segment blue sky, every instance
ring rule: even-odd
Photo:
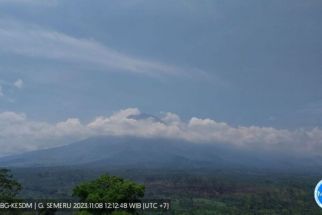
[[[111,1],[99,0],[93,1],[77,0],[0,0],[0,114],[9,112],[26,116],[29,120],[54,124],[70,118],[76,118],[85,123],[89,123],[98,116],[110,116],[121,110],[132,108],[158,116],[168,112],[176,113],[184,121],[189,121],[192,117],[207,118],[234,126],[260,127],[293,130],[320,128],[322,123],[322,2],[318,0],[275,0],[269,1],[247,0],[243,1],[209,0],[181,0],[175,1],[133,0]]]

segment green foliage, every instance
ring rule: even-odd
[[[130,215],[130,213],[125,211],[115,211],[111,212],[111,215]],[[93,213],[86,211],[80,211],[75,214],[77,215],[92,215]]]
[[[75,187],[73,191],[73,196],[78,196],[81,202],[98,203],[100,202],[105,203],[122,203],[135,202],[140,201],[144,194],[145,187],[132,181],[121,178],[116,176],[102,175],[98,179],[88,182],[83,183]],[[114,211],[110,210],[99,210],[88,210],[95,214],[110,214]],[[124,210],[129,212],[134,213],[135,211],[127,209]],[[117,214],[122,214],[121,212]]]
[[[125,211],[116,211],[112,212],[112,215],[129,215],[129,213]]]
[[[150,199],[171,199],[171,209],[170,214],[180,215],[184,214],[205,215],[228,214],[226,215],[241,214],[250,215],[254,214],[263,215],[271,214],[282,215],[296,214],[301,215],[317,215],[322,214],[322,210],[317,205],[314,200],[313,193],[315,185],[322,178],[320,173],[277,172],[265,170],[216,170],[212,171],[200,170],[189,171],[181,170],[152,169],[137,170],[119,170],[108,170],[111,174],[132,179],[136,181],[144,181],[145,188],[144,193],[144,197]],[[72,194],[72,188],[83,181],[89,181],[101,176],[102,170],[96,172],[92,169],[36,168],[34,169],[23,169],[13,170],[15,177],[24,182],[24,189],[21,194],[27,198],[63,198]],[[165,213],[147,211],[142,213],[150,215]],[[82,211],[81,215],[91,215],[94,213]],[[116,214],[122,214],[121,211],[115,211]]]
[[[14,181],[12,174],[11,176],[10,170],[6,169],[0,169],[0,200],[9,201],[10,201],[15,199],[17,194],[19,193],[22,188],[20,184],[15,180]]]
[[[0,169],[0,202],[6,202],[8,203],[13,202],[17,202],[19,201],[16,196],[20,192],[22,188],[20,184],[15,180],[14,180],[12,175],[8,169]],[[13,210],[15,211],[8,209],[9,210],[4,209],[0,209],[2,210],[0,211],[2,215],[16,215],[21,214],[21,210]]]
[[[91,215],[91,213],[87,211],[80,211],[75,214],[77,215]]]

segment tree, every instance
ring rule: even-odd
[[[15,180],[14,180],[12,175],[8,169],[0,169],[0,202],[5,202],[10,203],[19,201],[16,197],[22,188],[20,184]],[[1,214],[4,215],[17,215],[21,213],[20,210],[1,209]]]
[[[73,191],[73,196],[78,196],[81,202],[96,203],[123,203],[138,202],[144,196],[144,192],[145,188],[144,185],[138,184],[132,181],[128,180],[115,176],[110,176],[106,174],[101,176],[97,179],[92,181],[83,183],[75,187]],[[87,212],[91,212],[91,214],[111,214],[116,211],[112,209],[107,209],[105,208],[101,210],[86,210]],[[123,213],[126,211],[133,214],[137,212],[128,208],[122,208]]]
[[[0,169],[0,200],[5,201],[14,201],[17,195],[21,190],[22,188],[20,184],[15,180],[14,180],[12,175],[8,169]]]

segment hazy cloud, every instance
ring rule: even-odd
[[[36,58],[43,58],[71,63],[76,65],[80,64],[84,67],[93,68],[106,71],[120,71],[144,74],[147,75],[168,75],[189,76],[195,73],[205,75],[205,73],[197,69],[185,69],[170,65],[161,63],[156,61],[146,60],[136,57],[130,56],[112,49],[92,39],[81,38],[77,38],[63,33],[41,28],[36,26],[11,20],[2,20],[0,23],[0,52],[11,53]]]
[[[23,5],[35,5],[50,6],[55,5],[57,4],[57,0],[0,0],[0,4],[11,4],[11,5],[13,4],[20,5],[18,4]]]
[[[17,80],[12,84],[17,88],[20,89],[22,88],[24,84],[23,80],[19,79]]]
[[[89,137],[99,135],[106,135],[121,136],[126,135],[144,137],[159,137],[177,139],[181,139],[196,143],[219,143],[232,144],[241,147],[255,147],[261,149],[278,149],[282,146],[287,149],[305,152],[320,152],[322,141],[322,130],[319,128],[308,130],[299,129],[295,130],[278,129],[270,127],[245,126],[233,127],[226,123],[213,120],[194,117],[187,121],[181,120],[179,116],[173,113],[166,113],[158,120],[152,117],[134,119],[133,116],[140,116],[141,112],[136,108],[128,108],[130,109],[121,110],[109,116],[101,116],[96,118],[88,123],[82,123],[78,118],[71,118],[55,124],[30,120],[23,113],[5,112],[0,113],[0,145],[2,149],[2,153],[12,153],[51,147],[68,143]]]
[[[0,87],[0,97],[4,96],[3,90],[1,84]]]

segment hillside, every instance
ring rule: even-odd
[[[169,169],[186,168],[203,168],[207,169],[222,168],[231,168],[284,169],[289,169],[302,167],[309,168],[315,168],[321,165],[321,160],[316,158],[304,157],[300,157],[290,154],[282,154],[271,152],[261,152],[234,147],[230,145],[218,144],[196,144],[185,141],[155,138],[119,137],[102,136],[100,137],[90,138],[82,141],[59,147],[43,150],[34,151],[16,155],[0,158],[0,165],[10,167],[40,167],[63,166],[84,166],[96,168],[165,168]]]

